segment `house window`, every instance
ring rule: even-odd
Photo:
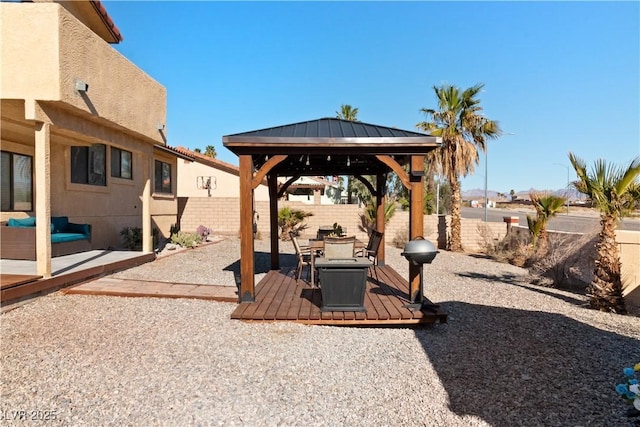
[[[33,205],[32,158],[33,157],[14,153],[2,151],[1,154],[0,179],[1,197],[1,211],[33,211]]]
[[[112,147],[111,150],[111,176],[114,177],[126,179],[133,179],[132,174],[132,154],[131,152]]]
[[[94,144],[90,146],[71,146],[71,182],[74,183],[101,186],[106,186],[106,146],[103,144]]]
[[[155,192],[160,193],[172,193],[171,170],[171,164],[156,160],[155,163],[155,183],[154,188]]]

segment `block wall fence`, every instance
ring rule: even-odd
[[[240,230],[239,217],[239,198],[188,197],[178,199],[178,224],[183,231],[195,231],[200,224],[211,228],[214,234],[227,235],[238,235]],[[283,201],[278,203],[278,209],[285,206],[313,213],[305,222],[308,226],[301,236],[305,238],[314,237],[319,226],[329,226],[336,222],[346,229],[348,235],[355,235],[360,239],[368,239],[366,232],[360,229],[362,209],[356,205],[311,205],[298,202]],[[624,285],[623,291],[627,302],[640,307],[640,265],[637,261],[640,253],[640,233],[627,231],[623,232],[618,231],[617,236],[620,252]],[[462,218],[462,244],[466,252],[481,252],[484,242],[488,239],[496,241],[501,239],[506,235],[507,227],[505,223],[485,223],[479,219],[470,219]],[[444,249],[450,232],[450,216],[425,215],[424,220],[424,237],[437,244],[438,248]],[[409,211],[397,211],[385,228],[385,244],[391,244],[396,236],[408,236],[409,224]],[[256,201],[255,206],[259,218],[257,223],[261,239],[269,238],[269,203],[265,201]],[[514,232],[528,234],[526,227],[514,226]]]
[[[195,231],[201,224],[210,228],[214,234],[229,235],[238,235],[240,229],[239,216],[239,198],[229,198],[189,197],[178,199],[178,224],[183,231]],[[368,240],[367,232],[361,228],[361,219],[364,209],[355,205],[311,205],[298,202],[283,201],[278,203],[278,209],[286,206],[313,213],[305,222],[307,227],[301,234],[302,238],[315,237],[317,229],[322,226],[330,226],[337,222],[345,229],[348,235],[354,235],[360,239]],[[484,235],[489,234],[492,239],[501,239],[506,233],[506,223],[491,223],[485,224],[479,219],[462,219],[462,243],[467,252],[477,252],[481,250]],[[438,248],[445,248],[450,224],[450,216],[425,215],[424,220],[424,237],[438,244]],[[385,228],[385,242],[390,245],[396,236],[408,236],[409,224],[409,211],[397,211]],[[269,203],[265,201],[257,201],[254,206],[258,216],[257,226],[261,238],[269,238]]]

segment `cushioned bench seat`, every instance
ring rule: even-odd
[[[0,228],[0,258],[7,259],[35,260],[35,235],[36,229],[34,216],[23,219],[11,219]],[[82,224],[70,223],[67,217],[51,217],[51,243],[52,257],[64,255],[91,250],[91,224]]]
[[[52,244],[64,242],[68,242],[82,240],[89,240],[90,237],[88,235],[76,233],[56,233],[51,235],[51,242]]]

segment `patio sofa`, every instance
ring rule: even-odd
[[[7,222],[2,224],[0,231],[0,259],[36,260],[36,220],[34,216],[22,219],[10,218]],[[51,217],[51,247],[52,257],[66,255],[91,250],[91,224],[70,223],[67,216]]]

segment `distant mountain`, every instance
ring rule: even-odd
[[[555,190],[539,190],[532,188],[528,190],[515,192],[515,196],[520,199],[529,199],[529,193],[534,192],[549,193],[561,197],[568,197],[570,201],[585,200],[586,196],[574,189],[566,189],[566,188]],[[461,192],[463,200],[477,200],[484,199],[485,192],[484,189],[474,189]],[[490,200],[494,200],[498,199],[498,194],[505,195],[507,199],[511,199],[509,192],[499,192],[492,190],[487,190],[487,196]]]

